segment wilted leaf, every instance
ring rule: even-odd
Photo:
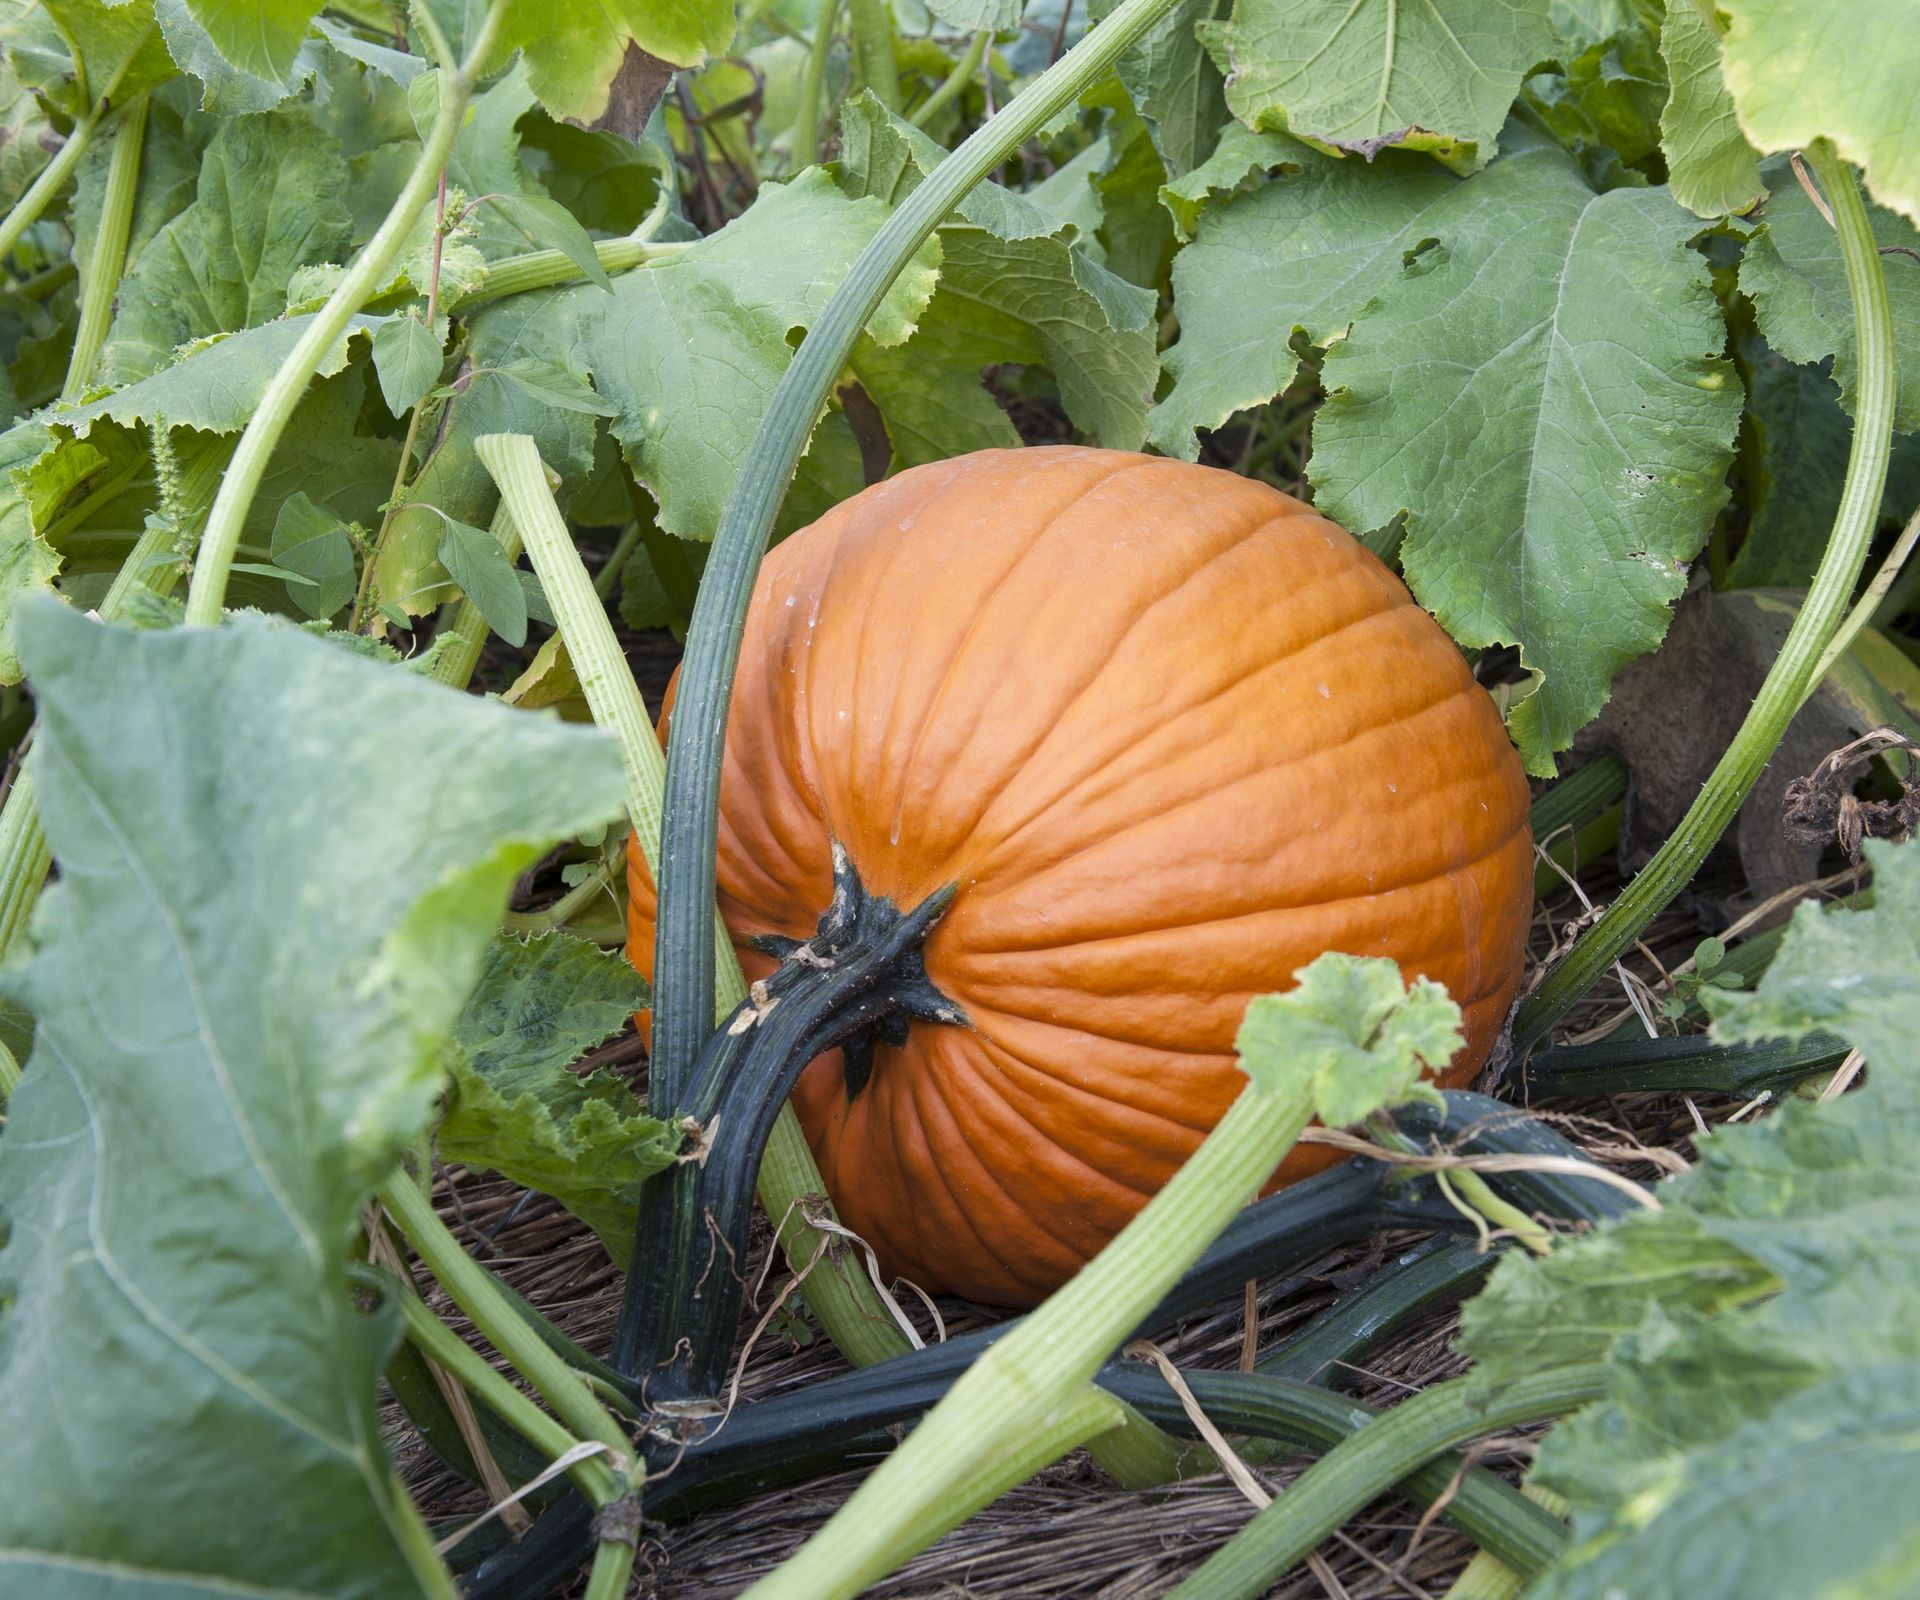
[[[10,1294],[0,1332],[0,1463],[10,1489],[0,1509],[0,1564],[8,1589],[53,1600],[99,1594],[104,1572],[142,1573],[172,1593],[294,1593],[369,1600],[418,1591],[394,1528],[396,1480],[380,1438],[375,1386],[394,1329],[355,1310],[345,1274],[361,1205],[430,1118],[451,1036],[512,878],[548,843],[614,815],[623,786],[611,741],[467,699],[280,626],[242,617],[222,628],[132,634],[43,602],[21,622],[41,720],[35,754],[43,817],[62,873],[35,918],[39,951],[13,984],[38,1016],[38,1036],[0,1146],[0,1201],[11,1228],[0,1264]]]

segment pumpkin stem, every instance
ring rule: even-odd
[[[875,1039],[903,1044],[913,1020],[963,1026],[967,1018],[927,977],[921,947],[958,892],[949,884],[909,910],[868,892],[844,848],[834,843],[834,896],[811,939],[762,938],[760,947],[783,958],[776,972],[752,985],[747,998],[709,1040],[699,1056],[678,1114],[686,1139],[675,1165],[648,1183],[637,1222],[635,1243],[611,1363],[640,1384],[650,1403],[696,1414],[710,1406],[725,1375],[739,1321],[754,1185],[767,1138],[796,1080],[807,1065],[834,1047],[846,1049],[848,1098],[856,1097],[871,1075]]]

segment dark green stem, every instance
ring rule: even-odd
[[[858,337],[908,260],[961,199],[1035,132],[1105,75],[1121,52],[1171,8],[1172,0],[1128,0],[955,151],[894,210],[816,319],[776,390],[721,517],[697,603],[681,677],[667,768],[667,814],[673,821],[658,879],[660,903],[657,943],[653,1077],[665,1104],[677,1103],[714,1016],[715,842],[725,725],[748,603],[772,523],[813,426]]]
[[[649,1184],[642,1202],[611,1359],[615,1368],[640,1384],[649,1402],[714,1398],[724,1377],[738,1322],[754,1186],[768,1136],[800,1072],[826,1050],[844,1048],[849,1099],[860,1093],[872,1068],[875,1035],[903,1044],[911,1021],[955,1025],[965,1019],[927,980],[919,953],[925,937],[954,897],[950,886],[905,913],[884,897],[869,897],[844,853],[835,847],[835,896],[811,941],[779,941],[786,959],[772,977],[755,985],[727,1025],[712,1035],[682,1100],[672,1110],[692,1142],[687,1156]]]
[[[1172,1600],[1254,1600],[1354,1513],[1443,1453],[1495,1432],[1564,1415],[1604,1394],[1605,1366],[1593,1363],[1532,1374],[1490,1393],[1469,1378],[1438,1385],[1392,1408],[1335,1448],[1173,1591]]]
[[[1897,383],[1897,365],[1886,283],[1874,235],[1854,175],[1826,140],[1815,141],[1806,154],[1829,200],[1852,296],[1858,357],[1856,411],[1848,468],[1828,545],[1804,602],[1739,731],[1672,835],[1522,1005],[1514,1022],[1513,1045],[1523,1058],[1619,957],[1694,875],[1748,795],[1809,691],[1826,647],[1842,625],[1875,529],[1887,471]]]

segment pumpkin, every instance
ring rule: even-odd
[[[1226,472],[1132,453],[1061,447],[986,451],[908,470],[849,499],[769,552],[756,583],[731,704],[722,778],[717,867],[722,911],[750,978],[773,969],[755,936],[809,937],[833,893],[833,841],[842,844],[869,892],[910,907],[950,882],[960,891],[924,947],[925,975],[965,1013],[962,1027],[914,1021],[900,1044],[879,1043],[863,1085],[825,1056],[802,1074],[793,1099],[835,1206],[892,1275],[990,1304],[1035,1304],[1101,1249],[1191,1154],[1244,1085],[1232,1043],[1246,1005],[1325,951],[1384,956],[1445,985],[1462,1009],[1466,1043],[1440,1079],[1469,1080],[1498,1037],[1519,985],[1533,886],[1527,786],[1496,709],[1446,635],[1364,545],[1299,501]],[[651,976],[655,893],[643,856],[629,851],[629,958]],[[1294,1181],[1336,1159],[1323,1147],[1298,1148],[1273,1181]]]

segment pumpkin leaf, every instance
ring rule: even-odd
[[[202,87],[200,110],[219,116],[234,116],[271,110],[298,93],[315,77],[325,56],[319,41],[306,38],[303,27],[290,50],[280,49],[272,53],[286,60],[285,68],[256,71],[242,64],[242,56],[227,52],[199,14],[211,10],[208,0],[154,0],[154,11],[169,53]],[[232,14],[210,18],[222,36],[232,35],[236,19]],[[247,0],[227,0],[229,13],[245,6]],[[266,61],[265,52],[251,52],[254,61]]]
[[[0,682],[11,684],[19,681],[20,669],[14,638],[14,613],[23,596],[35,591],[50,591],[61,568],[61,556],[36,530],[27,473],[54,449],[54,436],[45,428],[31,422],[19,424],[0,435]]]
[[[1544,7],[1531,0],[1433,0],[1405,7],[1392,0],[1236,0],[1229,22],[1200,22],[1197,32],[1226,76],[1226,99],[1234,115],[1252,129],[1279,129],[1337,152],[1351,152],[1369,160],[1391,146],[1425,152],[1461,172],[1473,171],[1489,159],[1512,101],[1529,71],[1554,54],[1556,41]]]
[[[1407,986],[1392,959],[1327,953],[1296,972],[1294,990],[1252,1000],[1235,1041],[1241,1064],[1261,1092],[1275,1093],[1300,1082],[1310,1083],[1317,1117],[1329,1127],[1351,1126],[1381,1109],[1416,1099],[1438,1100],[1437,1093],[1421,1082],[1422,1072],[1444,1065],[1461,1046],[1460,1012],[1442,986],[1421,978]]]
[[[809,325],[888,209],[876,199],[844,197],[821,169],[811,169],[780,188],[768,188],[744,215],[678,254],[621,276],[609,294],[591,285],[529,297],[475,319],[472,355],[490,368],[528,357],[592,373],[597,394],[618,410],[611,426],[637,476],[656,496],[661,528],[682,538],[710,539],[743,454],[791,357],[789,332]],[[931,248],[897,281],[869,328],[879,344],[896,344],[908,336],[933,290],[935,252]]]
[[[1120,55],[1115,71],[1146,124],[1170,180],[1192,173],[1213,151],[1228,117],[1222,73],[1198,37],[1197,27],[1214,16],[1216,0],[1175,0],[1168,10]],[[1119,0],[1091,0],[1088,13],[1095,23],[1106,19]]]
[[[1810,902],[1797,907],[1783,945],[1758,987],[1749,992],[1712,992],[1703,996],[1713,1015],[1715,1036],[1731,1041],[1802,1036],[1819,1028],[1841,1035],[1862,1052],[1877,1074],[1911,1073],[1912,1020],[1920,997],[1920,850],[1869,839],[1863,847],[1874,874],[1875,904],[1867,910],[1826,914]]]
[[[697,67],[728,48],[735,29],[732,0],[600,0],[591,9],[570,17],[566,26],[555,26],[552,14],[541,6],[515,6],[509,10],[502,33],[502,50],[519,46],[528,64],[529,79],[542,104],[553,116],[591,124],[605,113],[613,80],[633,55],[648,55],[675,67]]]
[[[356,1310],[346,1274],[362,1204],[429,1120],[453,1031],[512,880],[548,844],[617,814],[623,787],[613,741],[463,697],[261,618],[240,616],[222,628],[140,633],[104,626],[45,600],[18,619],[40,718],[35,761],[45,823],[62,874],[37,909],[38,950],[8,985],[38,1016],[38,1033],[0,1145],[0,1203],[10,1227],[0,1254],[0,1390],[9,1491],[0,1505],[0,1588],[57,1599],[99,1593],[107,1572],[161,1574],[173,1592],[376,1596],[417,1592],[395,1528],[396,1479],[380,1435],[375,1385],[395,1328]],[[393,785],[341,783],[343,757]]]
[[[320,7],[320,0],[186,0],[189,11],[228,62],[241,70],[267,78],[283,77],[291,71],[297,54]]]
[[[1840,154],[1863,169],[1869,191],[1884,205],[1920,226],[1920,127],[1912,116],[1913,86],[1920,78],[1920,44],[1910,7],[1901,0],[1856,0],[1843,9],[1800,6],[1792,0],[1716,0],[1717,9],[1728,17],[1723,47],[1726,79],[1746,138],[1763,153],[1800,149],[1822,136],[1831,139]]]
[[[286,311],[288,285],[298,267],[341,258],[351,241],[351,217],[346,205],[347,167],[338,141],[301,108],[292,108],[224,121],[203,156],[195,199],[146,246],[115,298],[115,313],[102,358],[102,369],[113,383],[149,376],[168,364],[175,348],[190,341],[266,323]]]
[[[1694,556],[1727,496],[1725,474],[1742,405],[1705,259],[1689,246],[1700,225],[1661,188],[1620,188],[1596,195],[1568,154],[1544,144],[1510,154],[1452,190],[1421,223],[1439,244],[1378,281],[1376,303],[1328,353],[1322,372],[1329,397],[1315,423],[1311,475],[1319,508],[1353,530],[1377,529],[1405,516],[1401,563],[1413,592],[1463,645],[1517,644],[1537,686],[1510,710],[1510,725],[1530,772],[1551,774],[1554,753],[1603,707],[1613,673],[1660,642]]]
[[[1741,131],[1733,103],[1722,76],[1719,38],[1696,5],[1677,4],[1668,6],[1661,33],[1661,51],[1667,65],[1672,90],[1660,117],[1661,145],[1667,161],[1670,188],[1676,200],[1704,218],[1746,211],[1766,194],[1756,157]]]
[[[1857,366],[1851,298],[1835,233],[1809,199],[1786,161],[1769,161],[1763,168],[1769,191],[1763,214],[1765,220],[1748,242],[1739,271],[1740,288],[1753,300],[1756,321],[1769,344],[1789,360],[1810,365],[1833,357],[1832,375],[1839,385],[1843,405],[1852,413],[1856,399]],[[1900,431],[1920,431],[1920,262],[1898,251],[1920,252],[1920,231],[1903,218],[1879,206],[1868,205],[1869,219],[1881,249],[1899,371],[1893,426]]]
[[[988,364],[1014,362],[1043,366],[1056,376],[1065,410],[1075,425],[1111,448],[1139,448],[1157,369],[1153,294],[1095,262],[1065,224],[1026,198],[984,183],[938,232],[939,282],[908,343],[869,338],[855,351],[854,372],[885,418],[896,465],[913,465],[974,449],[1018,444],[1018,435],[979,377]],[[845,113],[840,185],[850,194],[896,201],[917,186],[945,152],[867,96],[849,105]]]
[[[455,1031],[460,1054],[436,1143],[443,1157],[475,1168],[498,1171],[514,1181],[552,1196],[593,1227],[615,1260],[623,1259],[632,1242],[633,1219],[642,1183],[671,1162],[682,1140],[678,1130],[648,1115],[622,1078],[605,1069],[582,1075],[567,1070],[578,1057],[618,1032],[650,998],[647,985],[617,952],[605,952],[586,940],[555,932],[524,940],[502,935],[488,949],[480,980]]]

